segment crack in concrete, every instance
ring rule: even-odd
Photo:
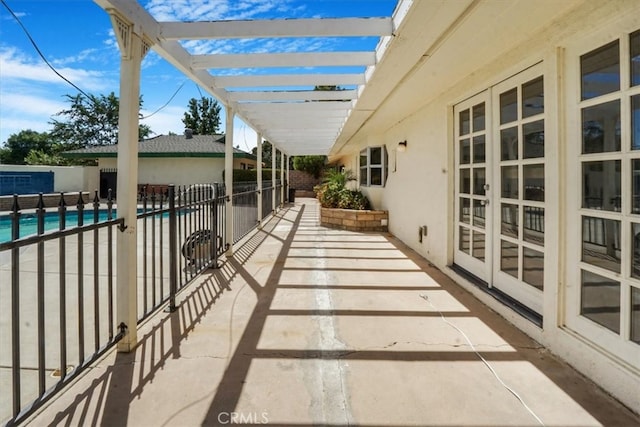
[[[384,346],[373,346],[358,348],[357,351],[380,349],[386,349],[394,347],[394,346],[403,344],[412,345],[417,344],[429,347],[436,346],[444,346],[457,348],[460,347],[471,347],[466,343],[455,344],[442,342],[433,342],[411,341],[395,341],[391,343]],[[473,344],[477,347],[500,348],[507,347],[515,349],[527,349],[540,350],[545,348],[541,346],[515,346],[508,344],[501,344],[497,345],[493,344]]]

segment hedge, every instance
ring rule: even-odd
[[[257,182],[257,169],[233,169],[233,182]],[[270,181],[272,178],[272,169],[262,169],[262,181]],[[280,170],[276,168],[276,179],[280,179]],[[225,174],[224,169],[222,173],[222,177],[223,183],[225,180]]]

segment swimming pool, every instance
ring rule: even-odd
[[[20,215],[20,238],[37,234],[38,219],[36,213],[24,213]],[[0,243],[10,241],[11,239],[11,224],[12,220],[9,215],[0,215]],[[60,221],[60,217],[58,212],[46,212],[44,215],[44,228],[45,232],[59,229]],[[67,211],[65,217],[66,223],[66,227],[75,227],[78,223],[78,211]],[[94,210],[85,210],[83,213],[83,222],[85,225],[94,223]],[[98,210],[98,222],[106,221],[108,218],[108,210]],[[112,212],[112,219],[116,218],[115,208]]]
[[[20,238],[26,237],[37,233],[38,218],[35,212],[30,213],[22,213],[20,216]],[[0,243],[11,241],[11,218],[7,213],[0,216]],[[45,232],[59,229],[59,213],[54,211],[44,213],[44,230]],[[66,211],[65,219],[67,228],[75,227],[78,223],[78,212],[74,210]],[[94,224],[94,211],[91,209],[83,211],[83,225]],[[98,223],[103,222],[108,220],[108,209],[102,209],[98,211]],[[145,210],[142,208],[137,208],[138,219],[143,212],[147,215],[154,215],[155,210]],[[193,209],[180,209],[176,215],[181,216],[193,212]],[[117,216],[116,209],[113,208],[111,218],[116,220]],[[162,218],[169,218],[169,213],[165,211],[161,213]]]

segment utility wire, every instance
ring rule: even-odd
[[[74,88],[80,93],[85,96],[88,100],[92,101],[92,97],[59,72],[56,69],[46,58],[33,38],[28,30],[17,16],[4,0],[0,0],[2,4],[12,16],[24,32],[38,54],[47,66],[58,76]],[[169,104],[186,83],[186,79],[164,105],[153,112],[140,118],[141,120],[149,118],[168,106]]]
[[[187,80],[186,80],[182,82],[182,83],[169,99],[166,103],[159,108],[153,112],[145,116],[140,117],[141,121],[142,120],[146,119],[154,115],[169,105],[169,104],[174,98],[182,88],[185,84]]]
[[[195,84],[198,91],[200,95],[200,98],[203,98],[203,96],[200,88],[198,84],[194,83]]]
[[[522,397],[513,389],[506,384],[500,377],[491,365],[478,351],[465,332],[455,325],[447,320],[442,312],[434,306],[426,293],[419,296],[424,299],[432,308],[440,314],[441,318],[444,322],[458,331],[463,336],[470,347],[491,372],[501,385],[516,397],[516,398],[522,405],[536,420],[541,426],[545,426],[544,422],[540,418],[524,401]]]
[[[23,24],[19,18],[7,4],[4,0],[0,0],[0,1],[16,21],[22,29],[33,46],[38,54],[48,67],[58,76],[77,90],[86,97],[90,99],[89,95],[64,76],[53,67],[46,58],[39,48],[27,29]]]

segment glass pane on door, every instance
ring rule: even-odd
[[[485,260],[485,256],[486,242],[485,233],[476,231],[473,231],[473,257],[483,261]]]
[[[486,202],[489,196],[491,167],[491,149],[486,131],[487,127],[487,115],[488,111],[486,102],[487,92],[477,96],[454,108],[456,137],[455,142],[456,182],[456,241],[455,262],[463,268],[482,279],[488,281],[488,260],[491,254],[491,249],[488,245],[491,225],[490,207]]]
[[[581,304],[580,311],[583,316],[617,333],[620,331],[620,283],[597,274],[588,271],[582,270],[581,297]]]
[[[495,148],[501,155],[494,169],[499,173],[498,190],[500,197],[500,230],[495,230],[497,246],[494,250],[500,258],[496,265],[500,274],[495,275],[494,286],[524,305],[539,313],[542,311],[542,293],[544,286],[544,266],[545,256],[544,239],[546,171],[545,164],[545,131],[544,78],[531,73],[525,78],[516,77],[497,86],[494,110],[498,116],[494,123],[499,141]]]
[[[518,279],[518,245],[501,239],[501,271],[502,271]]]

